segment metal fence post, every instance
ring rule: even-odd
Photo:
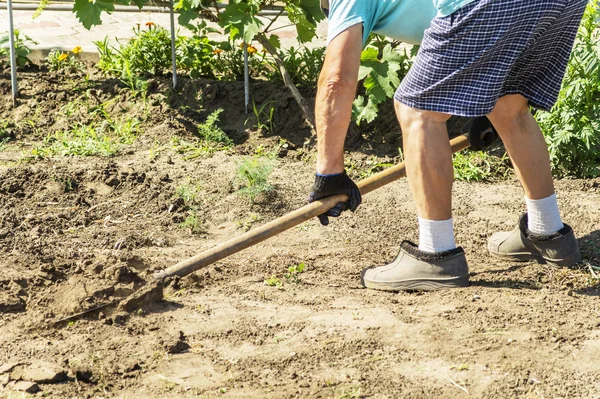
[[[171,42],[172,63],[173,85],[173,89],[175,89],[177,85],[177,77],[176,54],[175,32],[174,11],[174,4],[173,0],[171,0],[170,7],[170,20]]]
[[[17,69],[15,49],[14,25],[13,23],[12,0],[8,0],[7,4],[9,16],[9,36],[10,54],[11,76],[12,93],[13,107],[16,107],[16,100],[18,96],[17,75]]]
[[[249,74],[248,49],[248,45],[244,40],[244,83],[245,105],[245,113],[248,114],[249,112],[250,90],[249,85]]]

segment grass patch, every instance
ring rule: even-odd
[[[89,125],[82,125],[67,131],[63,131],[48,135],[43,141],[41,145],[35,147],[26,158],[45,158],[53,156],[104,156],[108,157],[114,155],[124,146],[133,144],[138,135],[138,128],[139,122],[136,118],[131,120],[115,121],[105,120],[101,123],[93,123]]]
[[[504,178],[507,172],[507,168],[504,164],[507,156],[505,155],[501,158],[496,157],[483,151],[461,151],[453,155],[454,176],[456,180],[470,182],[480,182],[489,181],[494,178]]]
[[[275,187],[267,182],[275,166],[275,162],[271,159],[263,157],[252,157],[241,162],[236,169],[236,175],[233,182],[240,187],[238,191],[239,194],[248,198],[253,203],[259,194],[272,191]]]

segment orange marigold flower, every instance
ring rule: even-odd
[[[156,25],[154,22],[150,21],[149,21],[145,23],[145,26],[149,28],[150,28]]]
[[[258,51],[257,48],[251,45],[247,48],[249,54],[252,54],[257,52]]]
[[[81,46],[78,46],[74,47],[72,51],[74,54],[78,54],[82,52],[82,50]]]
[[[223,51],[222,49],[218,49],[218,48],[214,50],[213,53],[219,55],[217,54],[221,54]]]
[[[58,58],[58,60],[62,62],[63,61],[65,61],[68,57],[69,56],[65,53],[61,53]]]

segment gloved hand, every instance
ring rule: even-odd
[[[499,136],[492,124],[486,116],[474,118],[463,127],[463,133],[468,132],[469,134],[469,142],[471,147],[475,150],[480,151],[485,148],[491,146]]]
[[[357,186],[348,176],[345,171],[341,173],[330,175],[324,175],[316,174],[314,183],[308,201],[310,203],[329,196],[339,194],[346,194],[349,198],[347,202],[341,202],[325,213],[318,216],[320,223],[325,226],[329,224],[329,216],[334,217],[338,217],[344,211],[348,209],[354,212],[362,201],[361,195]]]

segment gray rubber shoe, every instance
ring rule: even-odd
[[[384,266],[364,269],[361,274],[361,282],[364,287],[378,290],[393,291],[432,290],[469,286],[469,275],[468,266],[463,249],[459,248],[439,253],[430,253],[419,250],[413,242],[403,241],[400,247],[399,253],[393,262]]]
[[[524,261],[536,260],[540,263],[546,263],[555,266],[564,266],[568,267],[573,266],[581,260],[581,257],[578,244],[571,227],[565,224],[563,228],[554,234],[548,235],[538,235],[528,230],[527,218],[527,214],[523,214],[519,221],[519,226],[514,230],[510,232],[501,232],[493,234],[488,241],[488,249],[491,255],[500,259],[519,262]]]

